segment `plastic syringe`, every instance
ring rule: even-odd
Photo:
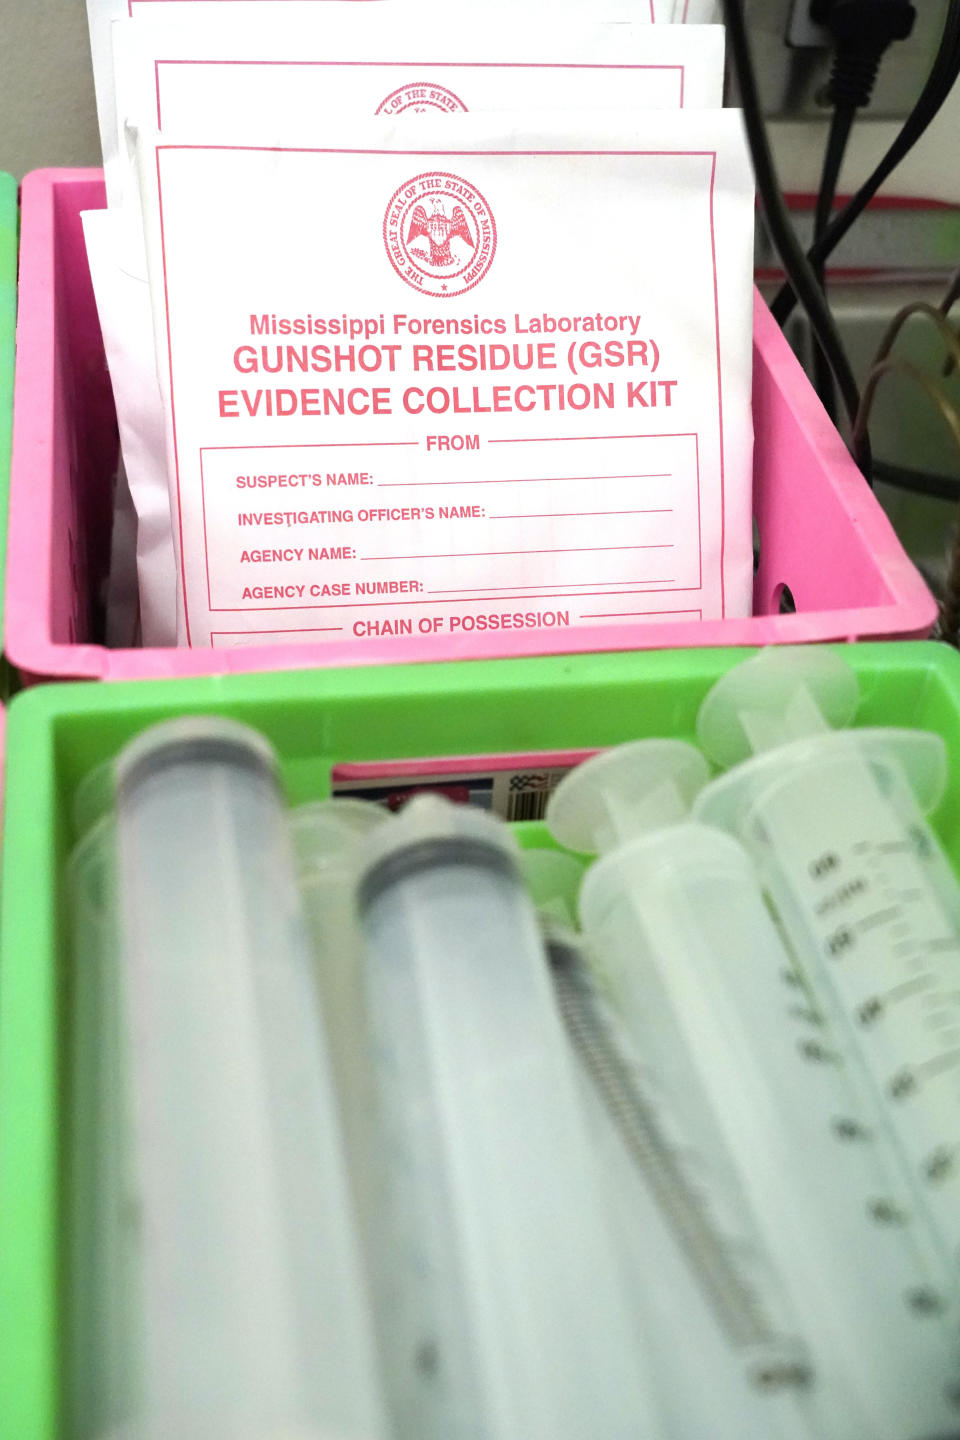
[[[833,1440],[868,1435],[902,1440],[904,1422],[938,1430],[948,1416],[943,1383],[952,1372],[943,1334],[918,1333],[899,1303],[902,1287],[923,1288],[929,1279],[920,1236],[902,1236],[897,1225],[864,1227],[862,1214],[873,1203],[879,1216],[896,1216],[903,1202],[872,1147],[845,1142],[867,1133],[856,1109],[857,1096],[802,990],[767,909],[745,850],[701,824],[663,824],[682,816],[709,773],[701,755],[681,742],[646,741],[598,756],[567,776],[550,800],[546,821],[560,841],[577,850],[608,851],[588,874],[580,899],[584,930],[610,997],[663,1104],[654,1114],[667,1143],[663,1179],[686,1200],[671,1213],[674,1229],[711,1301],[720,1326],[756,1380],[813,1381],[798,1397],[813,1425]]]
[[[521,886],[512,838],[504,825],[481,813],[425,795],[412,800],[397,820],[373,836],[357,902],[367,946],[367,995],[374,1036],[378,1110],[381,1127],[382,1233],[375,1273],[383,1355],[400,1435],[415,1440],[623,1440],[662,1436],[643,1359],[644,1343],[626,1299],[577,1092],[573,1062],[559,1018],[533,907]]]
[[[857,678],[840,657],[826,650],[802,651],[793,648],[763,653],[730,671],[710,692],[699,713],[698,730],[703,747],[720,765],[737,767],[705,790],[695,809],[700,818],[738,835],[752,854],[818,1003],[827,1011],[862,1067],[879,1118],[900,1151],[918,1221],[928,1224],[942,1254],[942,1287],[956,1295],[960,1249],[960,934],[960,889],[923,814],[935,808],[946,783],[945,747],[938,736],[914,730],[880,729],[831,730],[851,721],[859,700]],[[904,1299],[925,1311],[941,1303],[930,1295]]]
[[[265,1440],[277,1437],[369,1439],[386,1436],[369,1305],[349,1209],[347,1178],[289,831],[271,749],[256,733],[231,722],[191,718],[154,727],[125,749],[117,762],[117,861],[124,999],[131,1088],[132,1160],[140,1222],[138,1313],[142,1337],[139,1399],[125,1431],[141,1440]]]
[[[371,1176],[375,1145],[370,1031],[366,1012],[363,977],[363,940],[357,921],[354,892],[365,839],[383,824],[393,822],[392,811],[376,803],[347,797],[336,797],[296,807],[290,817],[300,890],[313,950],[314,972],[330,1058],[353,1195],[358,1211],[362,1238],[369,1233],[374,1202]]]
[[[710,1248],[725,1241],[711,1232],[708,1213],[686,1169],[688,1157],[667,1099],[629,1040],[623,1021],[602,989],[597,972],[598,957],[575,928],[575,898],[585,871],[583,861],[565,852],[536,849],[521,852],[523,876],[538,909],[559,1004],[570,1041],[580,1063],[581,1092],[626,1279],[643,1318],[668,1435],[733,1440],[762,1435],[765,1440],[814,1440],[805,1397],[788,1387],[772,1394],[750,1383],[736,1348],[729,1345],[725,1327],[717,1324],[710,1287],[703,1284],[695,1262],[705,1243]]]
[[[136,1285],[138,1238],[126,1119],[130,1067],[125,1056],[116,907],[116,840],[113,816],[106,816],[90,829],[72,852],[67,870],[71,920],[71,997],[69,1103],[66,1149],[64,1407],[66,1434],[73,1440],[116,1433],[132,1413],[138,1382]]]

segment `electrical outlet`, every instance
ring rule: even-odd
[[[761,98],[769,117],[795,119],[822,119],[828,111],[823,96],[831,66],[829,50],[823,47],[822,32],[809,21],[809,0],[748,0],[746,10]],[[908,114],[929,73],[943,26],[949,0],[916,0],[917,16],[910,39],[892,45],[882,65],[872,101],[864,115],[872,119],[902,119]]]
[[[829,48],[830,42],[829,30],[810,19],[811,0],[792,0],[786,35],[786,43],[791,48],[816,50]]]

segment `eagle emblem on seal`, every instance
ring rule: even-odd
[[[414,252],[419,251],[430,264],[439,268],[455,264],[455,258],[451,251],[451,241],[455,238],[461,238],[469,245],[472,251],[476,249],[476,243],[471,235],[463,208],[458,204],[454,204],[451,215],[447,216],[443,200],[434,197],[431,214],[427,212],[423,204],[418,204],[411,214],[406,241],[408,247]],[[429,250],[428,254],[423,244],[415,246],[414,242],[426,240]]]

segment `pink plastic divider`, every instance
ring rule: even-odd
[[[541,632],[490,632],[480,635],[226,649],[109,650],[93,641],[92,627],[109,557],[111,483],[117,456],[116,422],[78,215],[105,204],[101,171],[46,170],[28,176],[23,185],[19,317],[6,607],[6,653],[25,679],[178,677],[273,669],[628,649],[924,637],[935,621],[936,604],[852,461],[760,296],[756,296],[754,329],[755,513],[760,543],[753,618],[693,623],[647,623]],[[794,600],[797,613],[780,613],[785,586]]]
[[[3,705],[0,705],[0,851],[2,851],[3,821],[6,772],[5,767],[5,743],[6,721],[6,711]]]

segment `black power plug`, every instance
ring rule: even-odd
[[[810,11],[811,19],[830,33],[834,44],[834,64],[827,92],[828,101],[836,107],[857,109],[869,104],[881,59],[887,48],[896,41],[908,38],[912,31],[916,15],[914,5],[907,0],[811,0]]]

